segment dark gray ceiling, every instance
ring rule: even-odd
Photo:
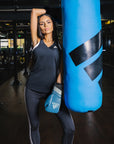
[[[60,14],[61,0],[0,0],[0,19],[26,19],[28,18],[29,20],[28,14],[29,16],[30,9],[32,9],[34,7],[47,8],[51,10],[49,12],[56,15],[59,14]],[[113,13],[114,5],[114,0],[100,0],[101,2],[101,13],[103,18],[105,18],[114,19],[114,11]],[[22,11],[23,8],[25,10],[22,12],[16,12],[14,15],[14,10],[16,9],[18,11]],[[9,8],[9,14],[7,10],[7,12],[5,12],[6,8],[8,10]],[[23,13],[25,14],[22,14]],[[55,14],[56,13],[58,14]]]
[[[102,18],[109,19],[114,19],[114,0],[100,0],[101,2],[101,10]]]
[[[57,22],[60,18],[61,8],[60,9],[61,4],[60,6],[61,1],[59,0],[0,0],[0,20],[23,20],[21,21],[26,20],[30,20],[30,12],[32,8],[38,8],[36,7],[42,8],[46,8],[50,14],[54,15],[57,20]]]
[[[25,8],[40,7],[46,7],[44,6],[49,7],[56,7],[60,6],[60,0],[0,0],[0,8],[6,8],[4,9],[9,8],[21,8],[19,9]]]
[[[33,7],[48,8],[50,14],[54,15],[58,19],[60,16],[61,10],[60,6],[61,8],[61,0],[0,0],[0,19],[10,19],[15,20],[13,19],[21,20],[19,19],[24,20],[29,19],[30,11]],[[102,18],[113,19],[114,19],[114,11],[113,13],[114,5],[114,0],[100,0],[101,2],[101,10]],[[16,10],[19,12],[14,12],[14,10]]]
[[[22,22],[23,24],[23,29],[27,28],[29,31],[29,24],[27,27],[27,23],[29,23],[30,19],[30,13],[32,8],[37,8],[37,7],[41,8],[45,8],[47,9],[47,13],[51,14],[55,19],[58,23],[61,23],[61,0],[0,0],[0,31],[3,32],[7,32],[7,30],[11,30],[12,29],[12,25],[10,23],[10,26],[7,26],[5,22],[10,20],[12,24],[13,19],[14,20],[17,20],[18,23]],[[101,2],[101,15],[103,19],[114,19],[114,0],[100,0]],[[22,25],[21,27],[19,23],[19,28],[20,26],[22,30]],[[5,20],[7,21],[2,21]]]

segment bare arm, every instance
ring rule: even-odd
[[[60,72],[59,72],[59,75],[58,74],[57,81],[56,82],[62,84],[62,81],[63,81],[63,75],[62,75],[63,74],[63,57],[61,56],[61,60],[60,60]],[[62,54],[61,54],[62,55]]]
[[[62,79],[61,72],[60,72],[57,78],[57,83],[61,83],[60,84],[62,83]]]
[[[38,19],[38,15],[39,16],[46,13],[46,10],[44,9],[37,9],[33,8],[31,14],[31,35],[33,46],[34,47],[40,40],[40,39],[37,35]]]

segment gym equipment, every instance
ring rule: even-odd
[[[101,82],[103,70],[102,69],[102,34],[101,26],[100,7],[100,0],[62,0],[61,4],[62,10],[63,35],[63,50],[64,72],[64,97],[66,106],[70,109],[77,112],[82,112],[95,111],[101,107],[102,103],[102,80]]]

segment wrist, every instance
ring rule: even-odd
[[[63,85],[61,84],[63,83],[57,83],[56,81],[55,86],[61,90],[62,90]]]
[[[62,90],[60,89],[56,86],[54,86],[53,90],[55,91],[60,95],[62,95]]]

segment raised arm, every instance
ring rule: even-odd
[[[46,10],[44,9],[39,9],[33,8],[31,14],[31,35],[33,46],[34,47],[40,40],[40,39],[37,35],[38,19],[38,15],[39,16],[46,13]]]

